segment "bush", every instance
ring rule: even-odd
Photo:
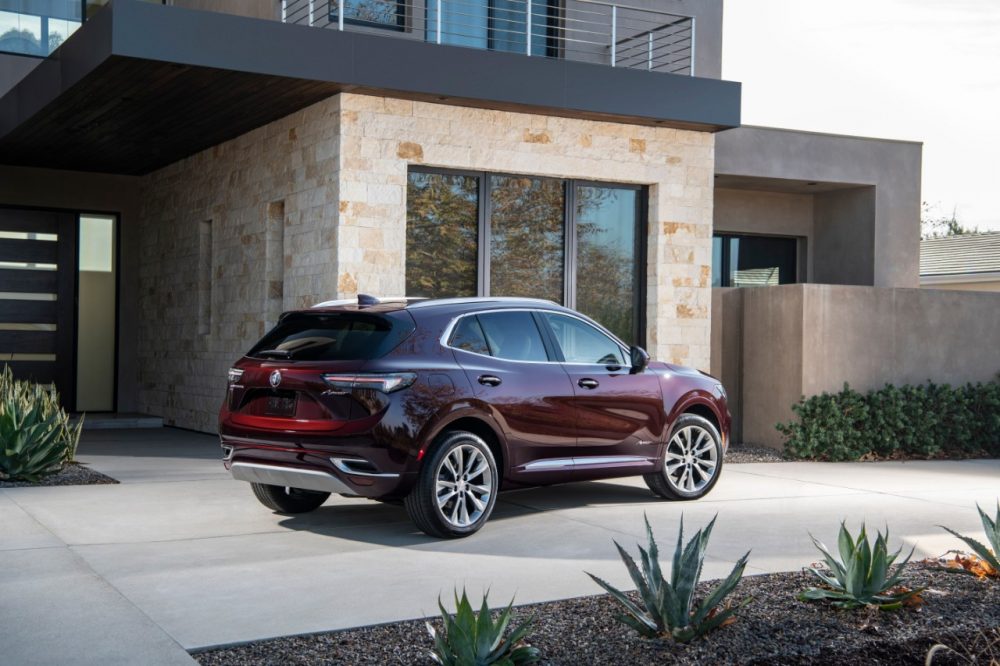
[[[802,399],[792,408],[798,418],[790,422],[777,424],[776,428],[785,438],[785,453],[791,457],[836,461],[855,460],[865,458],[936,458],[941,457],[1000,456],[1000,380],[954,387],[931,383],[915,386],[887,386],[862,394],[845,384],[843,390],[834,394],[826,393]]]
[[[79,439],[82,421],[74,426],[70,424],[68,415],[59,406],[57,394],[31,382],[15,380],[9,367],[5,366],[0,373],[0,480],[20,480],[35,482],[44,476],[60,470],[65,463],[72,461]]]

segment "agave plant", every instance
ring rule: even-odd
[[[909,589],[898,587],[904,567],[913,554],[913,550],[896,566],[895,571],[889,571],[901,552],[901,548],[892,554],[887,553],[888,528],[885,533],[878,532],[874,546],[871,545],[863,523],[857,539],[853,538],[842,521],[838,541],[839,561],[834,557],[823,543],[810,534],[813,542],[823,555],[829,573],[823,572],[813,566],[806,569],[823,581],[828,587],[823,588],[811,587],[800,593],[799,600],[831,600],[837,608],[851,609],[863,606],[875,606],[883,610],[899,609],[906,601],[917,596],[925,588]]]
[[[970,537],[964,536],[945,526],[941,527],[967,544],[973,551],[992,571],[991,575],[1000,576],[1000,501],[998,501],[996,518],[992,519],[976,504],[983,525],[986,538],[990,546],[988,546]]]
[[[641,566],[615,541],[615,545],[638,591],[639,603],[635,602],[624,593],[593,574],[587,573],[595,582],[606,590],[627,611],[617,618],[646,638],[669,637],[678,642],[688,642],[726,623],[749,599],[736,606],[722,607],[722,602],[734,589],[742,577],[750,551],[739,559],[729,576],[706,596],[699,604],[695,604],[695,590],[700,578],[708,542],[715,522],[715,518],[703,529],[696,532],[685,547],[683,540],[683,515],[682,517],[669,580],[665,579],[659,560],[659,553],[648,518],[644,516],[649,551],[639,546]]]
[[[48,474],[57,471],[74,457],[82,423],[71,425],[67,414],[60,408],[56,394],[39,385],[14,379],[9,367],[5,366],[0,373],[0,480],[13,479],[33,482]]]
[[[487,601],[488,593],[484,594],[481,607],[477,615],[468,599],[464,589],[460,599],[456,589],[455,596],[456,611],[454,615],[449,614],[439,599],[438,604],[441,611],[444,628],[443,632],[436,631],[431,624],[427,623],[428,630],[434,642],[434,648],[430,655],[435,662],[444,666],[517,666],[538,662],[540,655],[538,649],[527,644],[524,640],[533,621],[529,618],[517,626],[504,638],[511,618],[513,600],[493,621]]]

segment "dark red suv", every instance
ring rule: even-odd
[[[282,514],[317,509],[333,493],[382,500],[401,500],[418,528],[436,537],[461,537],[477,532],[489,518],[501,489],[641,474],[652,492],[667,499],[691,500],[708,494],[720,476],[730,423],[725,392],[718,380],[690,368],[655,362],[639,347],[629,347],[586,316],[544,300],[498,298],[382,300],[360,295],[356,301],[324,303],[309,310],[288,312],[230,371],[227,397],[219,417],[225,464],[235,478],[250,482],[259,501]]]

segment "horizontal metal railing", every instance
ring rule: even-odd
[[[358,30],[436,43],[521,53],[528,55],[597,63],[618,67],[694,75],[695,21],[693,17],[594,0],[281,0],[281,19],[285,22],[342,30]]]

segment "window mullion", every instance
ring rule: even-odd
[[[576,251],[577,247],[576,226],[576,189],[577,181],[568,179],[565,184],[564,197],[564,305],[569,308],[576,309],[576,279],[577,261]]]
[[[490,182],[489,175],[485,173],[478,173],[479,185],[478,189],[479,195],[478,217],[479,239],[478,258],[479,266],[478,295],[483,297],[490,296],[490,245],[491,241],[490,208]]]

